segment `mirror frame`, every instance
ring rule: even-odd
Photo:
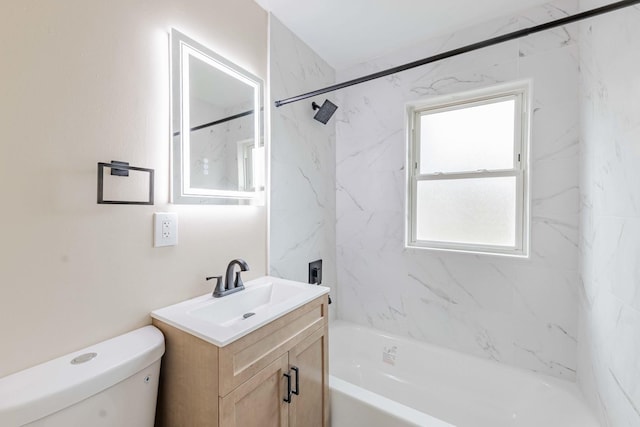
[[[170,35],[171,56],[171,142],[171,204],[215,204],[238,205],[264,205],[266,186],[266,153],[263,122],[264,88],[263,80],[172,27]],[[256,187],[255,191],[241,191],[198,188],[191,187],[190,162],[190,148],[189,63],[188,59],[190,55],[245,83],[253,89],[254,97],[254,131],[253,136],[254,146],[261,148],[259,156],[261,161],[253,163],[253,170],[262,185]]]

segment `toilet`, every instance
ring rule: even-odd
[[[70,427],[77,426],[108,427],[152,427],[154,423],[161,357],[164,353],[164,337],[158,329],[152,326],[147,326],[125,334],[5,377],[0,379],[0,427]]]

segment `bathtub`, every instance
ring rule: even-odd
[[[452,427],[600,427],[584,402],[576,384],[434,346],[341,321],[331,322],[329,338],[331,419],[331,427],[400,427],[409,426]]]

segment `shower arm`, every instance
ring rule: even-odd
[[[638,4],[640,0],[623,0],[569,16],[535,26],[516,31],[475,43],[441,53],[422,59],[367,75],[296,96],[280,100],[275,100],[275,106],[278,107],[355,85],[425,65],[431,63],[480,49],[540,32],[600,15]]]

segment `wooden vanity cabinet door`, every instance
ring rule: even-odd
[[[326,324],[310,336],[289,351],[289,368],[298,367],[299,394],[293,396],[289,409],[289,426],[294,427],[329,427],[329,406],[328,401],[329,397],[328,378],[328,327]],[[295,388],[295,373],[291,370],[292,376],[293,388]]]
[[[286,396],[287,390],[285,374],[289,371],[288,355],[284,354],[227,395],[219,398],[219,414],[220,426],[231,427],[288,427],[288,404],[283,400]]]

